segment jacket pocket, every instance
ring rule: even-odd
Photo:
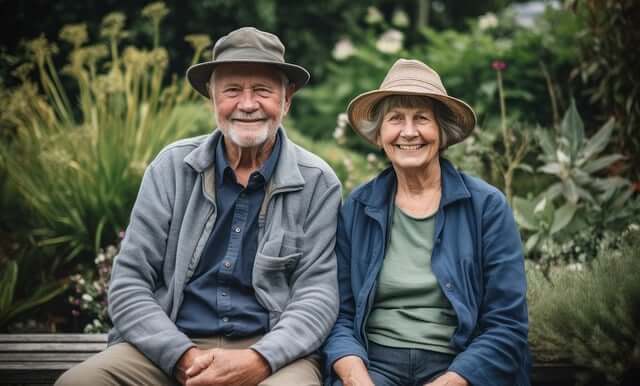
[[[301,244],[301,238],[294,233],[279,231],[274,234],[264,243],[262,248],[256,254],[253,272],[253,281],[254,289],[257,298],[266,309],[273,312],[282,312],[288,303],[290,295],[290,281],[292,273],[297,265],[302,255]]]

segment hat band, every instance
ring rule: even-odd
[[[269,52],[251,47],[244,48],[236,48],[223,51],[218,56],[214,58],[214,61],[271,61],[280,63],[284,63],[284,58],[276,55],[271,55]]]
[[[408,83],[402,84],[397,84],[391,87],[386,87],[383,89],[378,90],[383,93],[397,93],[401,94],[406,93],[426,93],[447,96],[446,92],[443,95],[442,91],[430,85]]]
[[[403,78],[403,79],[390,80],[390,81],[384,83],[380,88],[381,91],[392,90],[399,87],[420,88],[426,88],[430,90],[435,90],[439,93],[447,95],[446,90],[439,85],[420,79]]]

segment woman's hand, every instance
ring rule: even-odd
[[[469,384],[465,378],[454,372],[448,371],[431,382],[424,385],[425,386],[469,386]]]
[[[341,380],[344,386],[374,386],[362,359],[356,356],[346,356],[335,362],[333,366],[334,370]]]

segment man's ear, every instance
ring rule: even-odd
[[[295,89],[295,84],[293,83],[289,83],[285,88],[285,93],[284,104],[285,104],[284,108],[285,114],[289,111],[291,104],[292,98],[296,90]]]

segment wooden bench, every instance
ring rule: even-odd
[[[103,350],[106,346],[106,334],[0,334],[0,385],[52,385],[63,372],[92,355]],[[575,384],[577,374],[579,370],[572,366],[560,364],[534,364],[531,374],[533,386],[554,386],[561,385],[565,386]]]
[[[0,385],[52,385],[63,372],[92,355],[103,350],[106,346],[107,334],[0,334]]]

